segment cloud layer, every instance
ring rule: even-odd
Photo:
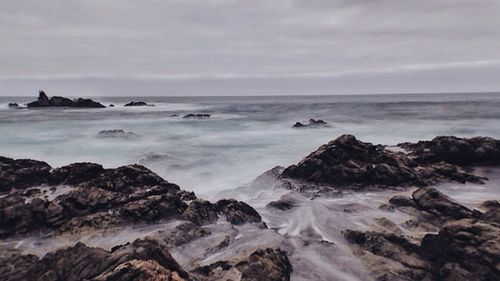
[[[309,94],[464,91],[495,91],[500,89],[500,0],[426,0],[412,1],[390,0],[203,0],[148,0],[26,1],[15,1],[0,1],[0,95],[28,95],[40,87],[77,94],[97,95],[123,93],[131,89],[145,89],[150,94],[186,95],[251,94]]]

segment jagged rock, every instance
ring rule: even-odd
[[[182,117],[182,118],[187,119],[205,119],[210,117],[212,115],[207,113],[201,113],[195,114],[189,113],[191,114],[187,114]]]
[[[441,218],[450,219],[454,219],[471,218],[478,217],[480,213],[479,211],[473,211],[455,202],[450,198],[434,188],[421,188],[412,193],[413,200],[416,204],[418,208],[434,215]]]
[[[437,234],[429,234],[424,237],[421,244],[421,251],[423,256],[433,264],[434,270],[440,275],[439,280],[500,280],[500,229],[499,225],[471,219],[462,219],[464,220],[451,221],[444,226]]]
[[[500,224],[500,202],[497,200],[491,200],[484,202],[481,206],[486,209],[486,213],[485,211],[481,216],[481,219],[493,222]]]
[[[110,251],[89,247],[79,242],[74,246],[49,253],[41,259],[31,255],[18,255],[13,259],[6,260],[7,264],[0,265],[0,279],[8,281],[35,280],[65,280],[69,281],[92,280],[154,280],[146,277],[160,278],[153,273],[166,274],[160,280],[187,280],[188,275],[177,263],[166,249],[166,245],[156,240],[146,238],[136,240],[132,243],[115,247]],[[23,265],[22,271],[11,269],[11,265]]]
[[[114,169],[104,169],[101,165],[90,163],[76,163],[51,170],[47,163],[31,160],[17,160],[6,158],[0,158],[0,173],[3,192],[15,188],[22,188],[42,184],[70,186],[66,190],[53,199],[44,198],[39,189],[33,189],[22,192],[12,192],[0,198],[0,236],[5,237],[39,231],[78,232],[87,229],[103,229],[122,225],[144,223],[154,223],[179,218],[201,225],[215,222],[221,214],[232,224],[252,223],[261,221],[260,215],[251,207],[244,203],[233,200],[221,200],[215,204],[197,199],[194,193],[181,190],[177,185],[168,182],[143,166],[137,165],[124,166]],[[192,201],[189,206],[183,201]],[[30,176],[26,182],[25,174]]]
[[[410,155],[419,163],[433,163],[443,161],[453,164],[462,165],[469,165],[483,163],[500,164],[500,141],[489,137],[460,138],[452,136],[439,136],[430,141],[420,141],[416,143],[404,143],[397,145],[411,151]]]
[[[292,127],[293,128],[315,128],[326,127],[330,127],[330,125],[328,125],[328,123],[320,119],[317,120],[313,119],[309,119],[309,122],[305,124],[300,122],[296,122]]]
[[[56,96],[50,98],[50,100],[44,91],[39,91],[39,96],[37,100],[29,103],[27,105],[28,108],[41,107],[65,107],[88,108],[105,108],[105,106],[97,102],[90,99],[86,99],[80,98],[73,100],[67,98]]]
[[[219,201],[215,204],[217,212],[225,216],[226,220],[235,225],[240,225],[246,223],[256,223],[261,222],[262,219],[258,212],[246,203],[232,199],[224,199]]]
[[[226,280],[259,281],[286,281],[290,280],[290,275],[293,270],[292,266],[289,261],[286,253],[279,249],[268,249],[258,250],[254,252],[249,256],[238,262],[234,263],[227,261],[220,261],[209,265],[196,268],[192,273],[194,280],[203,280],[207,281]]]
[[[25,188],[43,184],[47,182],[50,174],[51,167],[45,162],[27,159],[20,159],[16,160],[0,156],[0,192],[6,192],[13,188],[23,189]]]
[[[396,196],[390,199],[390,203],[397,208],[409,208],[417,211],[411,214],[416,217],[417,222],[426,223],[433,220],[422,214],[427,214],[435,218],[434,224],[439,228],[438,234],[428,234],[417,244],[411,243],[405,237],[399,236],[402,232],[385,233],[375,232],[345,231],[344,236],[352,245],[354,253],[360,257],[370,269],[377,280],[456,280],[460,281],[471,280],[497,280],[500,276],[500,226],[495,220],[495,216],[487,216],[488,212],[498,208],[498,201],[487,201],[482,206],[488,210],[483,214],[476,210],[471,210],[455,202],[445,195],[433,188],[421,188],[414,192],[411,199],[400,196]]]
[[[368,187],[385,187],[424,186],[445,180],[463,182],[481,182],[482,178],[478,177],[466,172],[459,167],[445,162],[440,162],[429,165],[421,165],[413,160],[404,153],[387,150],[384,146],[361,142],[351,135],[342,135],[309,155],[296,165],[291,165],[282,172],[283,178],[290,178],[318,184],[324,184],[336,187],[355,189],[362,189]]]
[[[129,107],[132,106],[148,106],[148,104],[146,102],[142,101],[132,101],[124,105],[125,106]]]
[[[102,130],[98,132],[97,137],[102,138],[117,138],[130,139],[134,139],[139,137],[138,135],[132,132],[127,132],[121,129],[113,129],[111,130]]]

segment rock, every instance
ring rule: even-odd
[[[189,113],[191,114],[187,114],[182,117],[182,118],[187,119],[205,119],[210,117],[211,115],[212,114],[204,113],[195,114]]]
[[[258,212],[246,203],[232,199],[222,199],[215,204],[217,212],[225,216],[227,221],[235,225],[239,225],[247,223],[259,223],[262,219]]]
[[[486,209],[486,213],[485,211],[481,216],[481,219],[488,221],[494,222],[500,224],[500,202],[497,200],[491,200],[484,202],[481,206]]]
[[[164,244],[156,240],[145,238],[147,239],[138,239],[131,243],[115,247],[110,252],[99,248],[93,248],[80,243],[70,247],[49,253],[41,259],[31,255],[15,255],[13,259],[7,261],[12,264],[23,265],[22,271],[15,271],[5,264],[0,265],[0,278],[7,281],[36,280],[66,280],[70,281],[91,280],[187,280],[188,275],[171,256]]]
[[[495,219],[485,215],[490,211],[497,208],[498,201],[486,201],[482,206],[488,210],[485,214],[475,210],[471,210],[455,202],[445,195],[433,188],[421,188],[414,192],[411,199],[400,196],[396,196],[390,199],[390,203],[399,208],[411,208],[419,211],[412,214],[418,223],[426,223],[430,220],[424,214],[429,214],[436,218],[435,224],[439,228],[437,234],[426,234],[419,243],[410,243],[403,235],[399,228],[385,228],[390,233],[373,232],[345,231],[344,236],[351,243],[354,253],[360,257],[370,269],[377,280],[464,280],[497,280],[500,276],[500,226]]]
[[[132,139],[140,137],[136,134],[132,132],[127,132],[121,129],[113,129],[111,130],[102,130],[98,132],[97,137],[102,138],[117,138]]]
[[[40,91],[37,101],[34,101],[27,104],[27,108],[46,107],[65,107],[88,108],[104,108],[106,107],[98,102],[89,99],[84,99],[80,98],[75,100],[68,99],[63,97],[55,96],[49,99],[47,95],[46,95],[44,91]]]
[[[132,101],[124,105],[125,106],[129,107],[132,106],[145,106],[149,105],[145,102],[143,101]]]
[[[432,165],[420,165],[402,152],[394,152],[386,149],[381,145],[376,145],[359,141],[353,135],[342,135],[309,155],[296,165],[289,166],[282,173],[283,178],[290,178],[318,184],[325,184],[330,186],[354,189],[399,187],[410,186],[424,186],[445,180],[463,182],[470,181],[480,183],[482,179],[466,172],[459,167],[448,163],[439,162]]]
[[[51,167],[45,162],[27,159],[20,159],[16,160],[0,156],[0,192],[6,192],[13,188],[23,189],[25,188],[43,184],[48,181]]]
[[[110,104],[109,107],[115,107],[114,104]]]
[[[498,224],[493,224],[471,219],[462,219],[464,220],[451,221],[444,226],[437,234],[429,234],[424,237],[421,243],[421,251],[423,256],[433,264],[434,269],[439,275],[439,280],[500,280],[500,228]]]
[[[293,270],[291,265],[285,253],[279,249],[266,249],[264,250],[260,250],[253,253],[249,256],[248,260],[240,262],[235,266],[242,272],[241,281],[258,281],[262,280],[279,281],[285,281],[290,280],[290,275]]]
[[[411,151],[410,155],[419,163],[434,163],[444,161],[452,164],[461,165],[486,164],[500,164],[500,140],[495,139],[488,137],[460,138],[452,136],[439,136],[430,141],[420,141],[416,143],[404,143],[397,145]]]
[[[84,108],[104,108],[106,107],[98,102],[88,99],[79,98],[75,100],[73,100],[73,104],[69,107]]]
[[[266,248],[268,249],[258,250],[254,252],[249,256],[237,262],[219,261],[212,264],[196,268],[192,273],[195,280],[203,280],[207,281],[226,280],[257,281],[288,281],[293,270],[292,266],[289,261],[286,253],[279,249]]]
[[[232,200],[222,200],[214,204],[207,201],[197,199],[194,193],[181,190],[177,185],[168,182],[143,166],[137,165],[122,166],[115,169],[105,169],[100,165],[92,163],[76,163],[51,170],[47,163],[31,160],[17,160],[6,158],[0,158],[0,171],[2,191],[6,192],[14,188],[24,188],[47,183],[55,188],[54,192],[58,192],[56,186],[63,185],[70,186],[53,199],[44,198],[39,189],[34,189],[23,192],[11,192],[0,198],[0,237],[7,237],[17,234],[28,234],[36,231],[47,232],[55,231],[59,233],[68,232],[80,232],[87,229],[103,229],[130,224],[155,223],[181,218],[200,226],[206,224],[213,223],[222,215],[232,224],[255,223],[261,222],[261,217],[254,209],[245,203]],[[192,201],[188,206],[184,201]]]
[[[20,108],[19,104],[17,103],[9,103],[8,106],[10,108],[16,109]]]
[[[328,125],[328,123],[320,119],[317,120],[313,119],[309,119],[309,122],[305,124],[304,124],[300,122],[296,122],[292,127],[293,128],[315,128],[326,127],[330,127],[330,125]]]
[[[480,215],[480,211],[473,211],[455,202],[450,198],[434,188],[421,188],[412,193],[413,200],[416,204],[418,208],[434,215],[440,218],[451,219],[474,218]]]

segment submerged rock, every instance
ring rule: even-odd
[[[123,106],[129,107],[132,106],[148,106],[148,104],[146,102],[142,101],[132,101],[128,103]]]
[[[304,124],[300,122],[296,122],[292,127],[293,128],[317,128],[326,127],[330,127],[330,125],[328,125],[328,123],[320,119],[317,120],[313,119],[309,119],[309,122]]]
[[[126,132],[125,130],[121,129],[112,129],[110,130],[102,130],[98,132],[97,137],[102,138],[119,138],[130,139],[134,139],[139,137],[140,136],[132,132]]]
[[[206,119],[210,117],[212,115],[208,113],[202,113],[194,114],[190,113],[183,116],[182,118],[187,119]]]
[[[10,108],[16,109],[20,108],[19,104],[17,103],[9,103],[8,106]]]
[[[49,99],[47,95],[46,95],[44,91],[40,91],[37,101],[34,101],[27,104],[27,108],[46,107],[65,107],[88,108],[105,108],[105,106],[97,102],[90,99],[86,99],[80,98],[73,100],[67,98],[56,96],[54,96]]]

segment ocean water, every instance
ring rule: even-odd
[[[345,133],[353,134],[362,140],[377,143],[388,144],[432,138],[438,135],[454,135],[468,137],[479,135],[500,137],[500,94],[458,94],[331,96],[216,97],[91,97],[107,105],[114,104],[115,108],[97,109],[60,109],[14,110],[7,107],[8,102],[25,103],[35,99],[31,97],[0,97],[0,155],[16,158],[31,158],[45,161],[55,167],[71,163],[84,161],[100,163],[107,167],[138,163],[143,164],[168,180],[209,199],[216,197],[219,191],[227,190],[246,184],[265,171],[278,165],[286,166],[296,162],[321,145]],[[311,118],[322,119],[330,124],[331,128],[313,129],[291,129],[293,123]],[[138,134],[138,138],[129,139],[97,138],[99,130],[121,129]],[[202,112],[212,113],[211,118],[204,120],[188,120],[171,116]],[[153,107],[122,107],[131,100],[143,100],[156,106]]]
[[[372,280],[369,272],[351,252],[341,232],[347,229],[383,231],[385,226],[377,223],[382,217],[400,225],[410,217],[398,211],[388,212],[378,208],[395,194],[411,195],[412,189],[400,192],[394,191],[349,193],[337,196],[311,197],[284,189],[271,179],[265,178],[250,184],[257,176],[278,165],[286,166],[297,162],[321,145],[343,134],[353,134],[363,141],[392,145],[402,142],[429,139],[439,135],[453,135],[467,137],[482,135],[500,138],[500,94],[465,94],[413,95],[325,96],[259,97],[92,97],[106,105],[113,103],[115,108],[97,109],[7,109],[8,102],[26,103],[34,98],[0,97],[0,155],[16,158],[31,158],[45,161],[55,167],[75,162],[87,161],[100,163],[107,167],[137,163],[142,164],[184,189],[195,191],[198,197],[211,200],[227,197],[245,201],[258,210],[270,229],[264,230],[252,225],[237,227],[222,223],[206,226],[212,235],[170,250],[175,259],[186,269],[246,254],[263,247],[279,247],[286,251],[294,268],[292,281],[315,280]],[[21,237],[6,242],[25,252],[41,256],[50,251],[79,242],[107,249],[161,231],[170,231],[180,222],[175,222],[146,226],[135,226],[70,235]],[[475,172],[490,179],[484,185],[451,183],[440,185],[439,189],[461,203],[472,208],[479,208],[481,202],[500,197],[500,169],[480,166]],[[310,118],[323,119],[332,127],[313,129],[292,129],[293,124]],[[99,130],[120,129],[139,135],[133,138],[101,138],[97,136]],[[266,208],[268,203],[283,196],[294,201],[297,207],[284,211]],[[191,120],[180,118],[187,113],[212,113],[211,117],[203,120]],[[122,105],[133,100],[143,100],[156,106],[127,108]],[[401,228],[404,235],[418,241],[426,232]],[[231,242],[226,248],[214,247],[227,240]]]

